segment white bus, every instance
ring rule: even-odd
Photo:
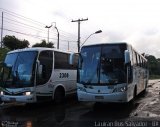
[[[81,101],[104,102],[128,102],[134,98],[137,95],[142,92],[146,90],[148,81],[149,73],[147,67],[147,61],[145,57],[132,48],[132,46],[126,43],[108,43],[106,44],[97,44],[93,45],[83,46],[79,54],[79,60],[77,76],[77,88],[78,100]],[[70,60],[70,64],[72,64],[73,56],[75,55],[71,55]]]
[[[8,53],[3,63],[3,66],[1,70],[0,81],[0,96],[2,100],[2,101],[11,102],[17,102],[32,103],[40,101],[44,101],[49,99],[51,100],[52,99],[56,101],[56,102],[60,102],[64,100],[65,96],[69,94],[76,93],[76,75],[77,73],[76,62],[72,67],[69,63],[69,58],[70,54],[71,53],[49,48],[27,48],[25,49],[15,50]]]

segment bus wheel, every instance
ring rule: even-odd
[[[64,89],[60,87],[61,88],[57,88],[54,95],[54,101],[56,104],[60,104],[60,103],[64,102],[65,97],[65,93]]]
[[[137,89],[135,85],[133,96],[134,101],[135,100],[137,93]]]

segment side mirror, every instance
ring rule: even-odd
[[[126,49],[124,54],[125,60],[125,64],[131,63],[130,62],[130,52],[127,50]]]
[[[74,65],[75,53],[71,53],[70,55],[69,62],[70,65]]]
[[[41,75],[42,75],[43,65],[39,65],[38,70],[38,74]]]
[[[42,64],[41,66],[39,61],[37,61],[37,73],[41,79],[42,76],[43,66]]]

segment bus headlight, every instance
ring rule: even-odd
[[[4,92],[2,91],[0,91],[0,95],[4,95]]]
[[[24,95],[27,96],[31,95],[31,92],[25,92]]]
[[[125,87],[121,87],[120,90],[120,92],[123,92],[127,90],[126,85]]]
[[[112,91],[115,92],[125,92],[127,90],[127,86],[123,86],[123,87],[116,88]]]
[[[77,87],[77,90],[86,92],[86,89],[82,87]]]

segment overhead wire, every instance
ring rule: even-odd
[[[45,37],[37,35],[30,34],[17,31],[4,28],[3,29],[3,30],[12,32],[25,35],[28,36],[34,37],[37,38],[39,37],[44,38],[48,38],[46,37]],[[52,39],[54,39],[53,37]]]
[[[38,23],[41,27],[43,27],[47,25],[38,21],[36,21],[32,19],[28,18],[18,14],[5,9],[0,8],[2,10],[4,10],[4,12],[12,16],[14,16],[18,18],[20,18],[24,20],[29,21],[36,24],[37,25]],[[62,35],[62,33],[66,35],[70,35],[76,37],[77,37],[77,35],[64,31],[60,29],[59,30],[61,33]],[[14,14],[11,14],[12,13]],[[42,25],[40,25],[40,24],[41,24]]]
[[[47,33],[44,31],[35,30],[34,28],[29,28],[25,26],[19,25],[15,24],[17,23],[12,23],[8,21],[4,21],[7,23],[10,23],[10,28],[15,28],[13,29],[18,28],[18,30],[22,28],[26,30],[31,30],[33,33],[33,31],[39,33]]]
[[[13,18],[11,19],[5,16],[3,17],[5,21],[6,22],[10,24],[12,24],[12,29],[13,27],[15,29],[14,25],[16,25],[16,29],[18,27],[23,27],[24,30],[24,27],[29,29],[34,30],[37,32],[41,32],[46,33],[48,32],[42,29],[43,28],[45,28],[46,24],[39,22],[29,18],[23,16],[13,12],[7,10],[2,8],[0,8],[0,10],[1,10],[7,15],[9,15]],[[60,32],[60,39],[58,40],[62,41],[64,45],[64,42],[66,42],[77,44],[77,41],[72,40],[71,38],[76,37],[77,37],[77,36],[68,32],[66,32],[60,29],[58,29]],[[18,30],[13,30],[5,27],[5,28],[2,29],[9,32],[11,32],[24,35],[27,36],[28,36],[39,39],[47,39],[47,37],[42,36],[38,35],[31,34],[27,33],[21,32]],[[50,36],[52,32],[52,36],[56,36],[55,32],[51,31],[50,32]],[[49,39],[51,39],[57,41],[57,39],[52,37],[49,37]],[[34,26],[27,23],[25,22],[29,22],[33,24],[34,24]],[[25,21],[20,21],[20,20],[24,20]],[[73,44],[71,45],[74,46]],[[36,28],[35,26],[36,24]],[[41,28],[39,28],[40,26]]]
[[[4,28],[2,29],[4,30],[16,33],[21,34],[28,36],[35,37],[35,38],[39,37],[43,38],[47,38],[47,37],[36,35],[25,33],[17,31]],[[59,40],[67,42],[69,41],[70,42],[77,42],[75,41],[69,40],[59,39]],[[56,38],[48,38],[50,39],[57,40]]]
[[[44,26],[45,26],[47,25],[38,21],[32,20],[34,19],[28,18],[26,17],[21,15],[14,12],[12,12],[8,10],[1,8],[0,9],[1,10],[3,10],[3,12],[15,17],[20,18],[24,20],[31,21],[29,22],[35,23],[40,25],[40,24]]]
[[[2,17],[5,19],[15,22],[19,23],[23,25],[31,27],[36,29],[44,31],[42,30],[44,29],[40,29],[34,26],[23,23],[15,20],[10,19],[6,17]]]
[[[21,29],[22,28],[28,30],[32,30],[32,33],[34,31],[35,32],[43,34],[41,33],[46,34],[47,34],[47,31],[43,30],[38,30],[34,28],[27,26],[22,25],[8,21],[6,21],[4,22],[10,24],[10,27],[15,28],[13,29],[17,28]],[[52,32],[49,32],[53,34],[51,35],[56,37],[56,34]],[[6,24],[6,26],[7,26],[7,25]]]

